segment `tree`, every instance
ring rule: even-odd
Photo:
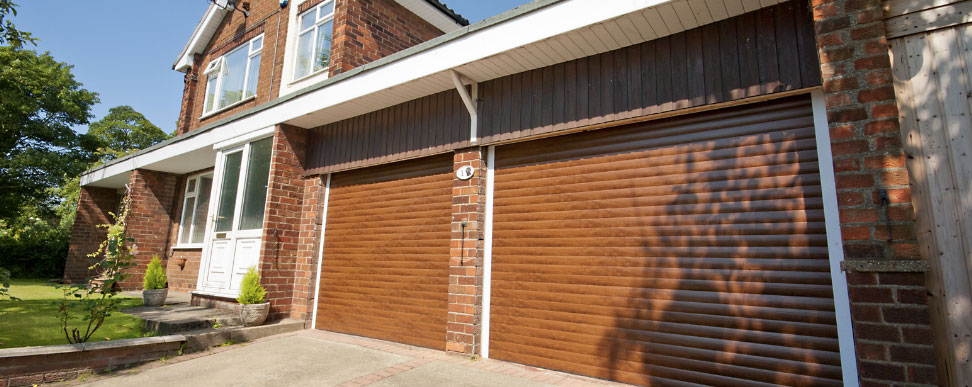
[[[56,204],[56,198],[51,194],[51,190],[64,184],[68,177],[77,176],[96,159],[95,151],[98,144],[91,136],[76,134],[71,126],[87,124],[91,118],[90,109],[98,100],[97,94],[83,88],[71,73],[72,66],[57,61],[47,53],[39,55],[33,51],[0,46],[0,152],[3,156],[0,162],[0,219],[8,219],[27,203],[49,208]]]
[[[100,162],[106,162],[166,140],[169,136],[162,130],[153,124],[140,113],[136,111],[130,106],[123,105],[111,108],[108,114],[100,120],[89,125],[88,134],[100,141],[97,153]]]
[[[26,43],[36,44],[36,39],[32,37],[30,33],[18,30],[8,18],[4,24],[4,17],[8,15],[15,17],[17,13],[15,7],[18,5],[10,0],[0,0],[0,44],[6,44],[16,49],[21,48]]]

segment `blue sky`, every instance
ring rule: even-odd
[[[162,1],[126,0],[16,0],[18,15],[12,19],[18,29],[30,32],[39,40],[36,50],[49,51],[56,60],[74,65],[73,73],[86,89],[99,93],[101,101],[92,111],[95,116],[92,122],[104,116],[110,107],[129,104],[166,132],[173,132],[179,111],[183,86],[183,75],[170,68],[209,4],[208,0],[166,0]],[[443,0],[446,4],[473,23],[528,2],[530,0]],[[86,131],[87,127],[78,127],[78,131]]]

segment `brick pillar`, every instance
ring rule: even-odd
[[[267,290],[267,299],[271,304],[270,318],[275,319],[289,317],[293,300],[297,265],[299,254],[300,231],[304,185],[303,176],[303,162],[308,130],[281,125],[275,130],[268,183],[267,199],[264,217],[261,255],[261,282]]]
[[[176,223],[174,213],[178,176],[170,173],[138,169],[131,172],[129,183],[132,197],[127,220],[126,235],[134,240],[137,250],[134,260],[135,266],[129,268],[130,277],[120,283],[122,289],[128,290],[141,289],[144,273],[147,265],[153,256],[158,256],[163,260],[162,264],[165,268],[170,231]]]
[[[176,134],[180,135],[190,131],[195,121],[193,115],[196,89],[199,82],[200,71],[199,66],[202,56],[199,54],[194,54],[194,59],[191,67],[184,77],[184,89]]]
[[[862,384],[885,385],[904,383],[936,385],[935,358],[931,337],[925,284],[922,271],[928,266],[919,255],[914,219],[892,81],[891,66],[880,0],[813,0],[812,5],[833,153],[841,228],[844,246],[859,371]],[[879,192],[886,189],[890,203],[886,211]],[[888,233],[888,223],[891,227],[890,239]]]
[[[320,258],[319,253],[323,220],[324,188],[325,178],[319,175],[304,179],[302,209],[294,283],[293,300],[293,306],[290,317],[305,320],[307,328],[310,328],[312,314],[315,307],[314,302],[316,285],[317,263]]]
[[[479,354],[481,347],[481,335],[483,284],[483,228],[485,205],[485,173],[484,148],[476,148],[457,150],[454,155],[454,171],[465,166],[473,166],[476,175],[466,181],[454,177],[452,208],[452,232],[450,254],[450,266],[447,331],[447,351],[468,354]]]
[[[70,244],[63,277],[66,282],[75,283],[80,282],[90,275],[88,268],[98,259],[87,256],[97,250],[101,242],[106,238],[107,230],[96,226],[113,222],[109,212],[116,213],[120,197],[116,189],[87,186],[83,186],[80,190],[79,200],[72,230]]]

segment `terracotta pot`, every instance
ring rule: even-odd
[[[143,290],[143,305],[146,306],[158,307],[164,305],[168,292],[168,288],[162,288],[164,289]]]
[[[269,310],[270,305],[269,301],[264,303],[256,304],[240,304],[240,317],[244,326],[255,326],[262,325],[266,320]]]

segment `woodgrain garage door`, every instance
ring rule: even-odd
[[[750,385],[757,384],[839,385],[841,377],[836,326],[810,100],[802,97],[672,119],[504,146],[496,149],[490,357],[639,384],[671,384]]]
[[[329,194],[316,328],[364,336],[445,350],[448,291],[452,180],[452,156],[446,155],[347,172],[333,174]]]

